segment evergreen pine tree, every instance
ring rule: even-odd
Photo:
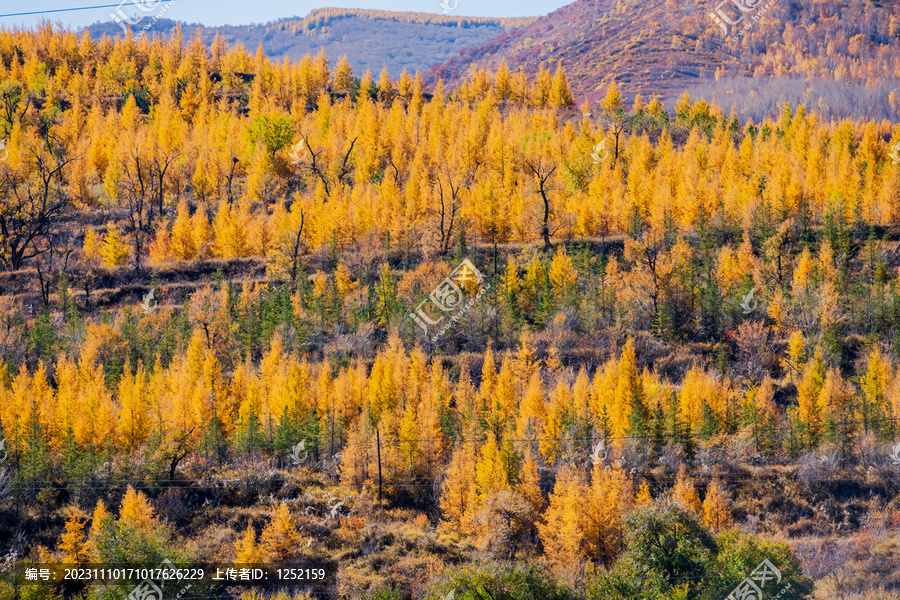
[[[261,431],[261,426],[255,409],[251,409],[246,417],[242,417],[238,422],[235,428],[235,446],[238,451],[248,455],[252,454],[257,450],[263,447],[263,437]]]
[[[702,439],[707,440],[720,432],[720,423],[715,413],[707,401],[704,401],[701,413],[701,421],[699,429],[699,434]]]

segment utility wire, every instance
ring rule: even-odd
[[[122,2],[118,4],[114,4],[78,7],[37,11],[24,12],[16,13],[0,14],[0,18],[35,15],[42,14],[56,13],[69,12],[107,8],[115,8],[121,6]]]
[[[223,490],[255,489],[262,492],[269,491],[269,480],[248,480],[235,478],[221,481],[218,485],[197,485],[188,480],[162,480],[155,483],[149,483],[145,480],[135,480],[119,479],[106,484],[93,480],[64,480],[60,482],[74,487],[80,490],[109,490],[128,485],[137,490],[153,491],[167,489],[177,489],[186,492],[205,490]],[[303,493],[328,488],[362,488],[377,484],[377,476],[369,476],[366,483],[316,482],[308,483],[290,482],[290,485],[298,485]],[[430,488],[443,479],[443,476],[421,477],[417,480],[407,478],[388,481],[384,481],[386,486],[398,488]],[[740,475],[719,474],[712,477],[723,483],[739,483],[750,482],[767,483],[783,481],[780,476]],[[625,472],[615,478],[643,479],[657,483],[665,483],[677,481],[677,475],[656,475],[651,472]],[[801,478],[807,482],[824,482],[840,483],[854,481],[852,477],[809,476]],[[34,491],[44,486],[40,484],[18,484],[9,486],[9,490]],[[516,485],[492,484],[487,489],[505,489]],[[82,482],[92,484],[84,486]],[[281,490],[271,490],[276,493]]]

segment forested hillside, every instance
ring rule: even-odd
[[[728,114],[734,107],[739,117],[760,119],[760,114],[778,115],[772,108],[778,101],[805,102],[826,118],[895,118],[900,106],[900,59],[900,18],[896,3],[876,3],[859,0],[766,3],[766,12],[751,22],[753,12],[727,35],[710,16],[716,6],[704,1],[674,2],[670,0],[578,0],[522,28],[507,32],[479,47],[467,48],[461,55],[433,68],[431,76],[453,85],[471,76],[475,69],[497,70],[502,62],[524,67],[527,76],[535,76],[542,65],[554,68],[560,60],[569,76],[576,99],[600,100],[611,81],[616,81],[630,99],[635,93],[674,100],[686,90],[717,101]],[[738,36],[737,31],[749,23],[750,28]],[[745,3],[756,8],[760,3]]]
[[[386,66],[392,74],[406,69],[411,72],[424,71],[457,55],[462,48],[479,45],[512,28],[520,27],[532,22],[534,18],[484,18],[424,13],[350,9],[321,8],[313,10],[304,18],[291,18],[263,24],[210,27],[182,24],[187,31],[201,30],[208,44],[217,34],[231,47],[240,45],[254,52],[260,44],[268,58],[299,60],[306,54],[316,55],[322,49],[328,57],[338,58],[345,55],[355,71],[362,74],[368,67],[376,72]],[[123,33],[119,26],[112,22],[94,24],[86,30],[97,39],[105,35],[114,37]],[[171,35],[179,24],[164,18],[153,22],[149,29],[151,35]]]
[[[900,422],[898,216],[900,212],[900,125],[888,120],[827,120],[813,108],[782,103],[778,116],[754,123],[684,94],[672,110],[639,96],[627,103],[614,83],[597,102],[577,106],[566,69],[480,71],[453,88],[438,82],[429,95],[420,74],[356,72],[346,59],[331,62],[322,54],[290,63],[195,37],[95,39],[45,25],[37,31],[0,31],[0,441],[0,553],[9,560],[78,564],[116,560],[278,562],[300,557],[337,561],[337,598],[510,598],[723,599],[766,560],[778,568],[783,598],[896,598],[900,488],[897,441]],[[417,308],[449,302],[451,288],[471,302],[452,319]],[[85,598],[107,598],[113,591],[89,585]],[[183,598],[209,598],[213,592],[197,586]],[[57,598],[66,591],[46,587],[41,598]],[[19,596],[2,580],[0,598]]]

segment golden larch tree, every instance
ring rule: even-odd
[[[534,452],[530,448],[526,448],[518,485],[517,490],[526,501],[530,504],[536,515],[541,515],[544,511],[547,505],[547,501],[540,487],[541,479],[539,468]]]
[[[120,508],[119,517],[119,523],[139,528],[144,530],[149,531],[156,527],[158,523],[155,517],[155,511],[146,495],[129,485],[127,489]]]
[[[702,509],[703,519],[707,526],[717,532],[730,528],[733,524],[733,519],[731,509],[731,503],[725,490],[717,478],[715,478],[707,485],[706,496],[703,502]]]
[[[606,565],[610,565],[623,548],[624,538],[622,519],[626,511],[630,509],[633,503],[632,481],[622,468],[607,468],[598,462],[593,468],[590,487],[588,491],[588,498],[584,508],[584,525],[585,549],[588,556]]]
[[[640,507],[646,506],[654,502],[649,488],[649,482],[645,479],[641,484],[635,499],[635,506]]]
[[[584,500],[587,494],[587,487],[574,467],[565,464],[557,473],[557,480],[549,499],[549,505],[543,516],[544,523],[537,524],[545,552],[557,571],[575,567],[585,559],[584,542],[585,534],[583,514]]]
[[[248,526],[242,537],[236,541],[234,546],[236,555],[235,562],[238,564],[244,564],[261,563],[263,560],[263,554],[262,549],[257,542],[255,532],[251,524]]]
[[[108,223],[107,232],[99,249],[99,253],[105,266],[117,266],[126,264],[130,253],[130,248],[121,234],[118,227],[114,222]]]
[[[58,548],[61,564],[81,564],[91,561],[91,550],[85,534],[85,518],[83,512],[76,507],[70,506],[64,511],[67,516],[64,533],[62,534]]]
[[[477,506],[478,488],[476,481],[477,461],[476,455],[475,438],[461,440],[451,458],[443,485],[440,503],[444,522],[449,528],[462,533],[471,533],[474,529],[474,520]]]
[[[684,508],[693,512],[699,515],[702,508],[701,501],[693,483],[688,476],[683,463],[679,468],[674,486],[671,491],[672,500]]]
[[[264,528],[261,538],[261,549],[266,561],[274,563],[282,563],[296,557],[300,539],[300,535],[286,503],[281,503],[273,513],[269,524]]]

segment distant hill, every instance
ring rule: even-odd
[[[451,86],[471,76],[476,69],[495,71],[503,60],[514,70],[521,66],[532,76],[542,64],[552,67],[561,60],[577,99],[597,100],[614,78],[626,94],[673,98],[691,89],[716,98],[726,109],[732,104],[737,112],[751,116],[771,109],[773,93],[781,99],[814,104],[822,113],[891,118],[897,120],[900,94],[900,9],[897,2],[875,2],[860,0],[779,0],[758,14],[752,13],[726,36],[710,15],[718,5],[712,0],[578,0],[518,29],[506,31],[487,43],[471,47],[430,71],[429,83],[441,78]],[[766,6],[768,2],[747,1],[745,5]],[[741,36],[739,29],[751,25]],[[740,13],[728,14],[735,20]]]
[[[334,64],[345,53],[356,74],[360,75],[369,67],[375,75],[386,65],[393,76],[398,76],[404,70],[425,72],[432,66],[459,55],[461,49],[482,44],[507,31],[530,24],[537,18],[478,18],[414,12],[395,12],[371,10],[324,8],[311,11],[305,18],[288,18],[261,25],[204,27],[194,24],[182,24],[186,36],[199,27],[208,42],[218,32],[229,45],[240,44],[252,52],[261,44],[265,53],[273,59],[298,59],[309,53],[314,55],[323,48]],[[121,35],[123,31],[114,22],[95,24],[87,28],[92,36]],[[159,18],[149,30],[153,34],[167,35],[176,27],[177,22]]]

